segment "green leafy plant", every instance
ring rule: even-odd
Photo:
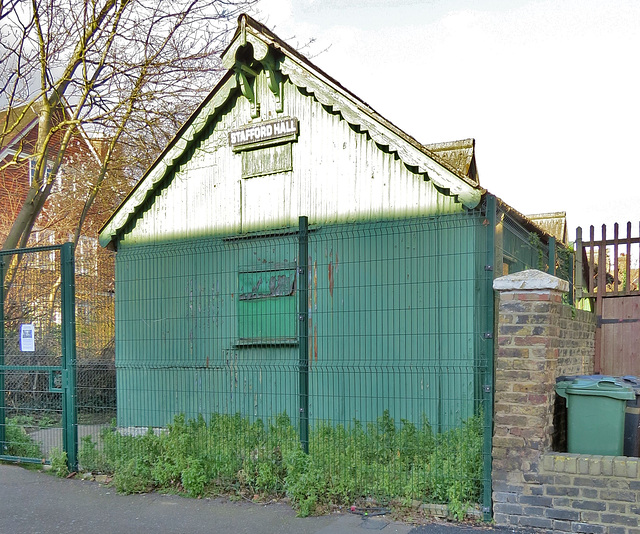
[[[298,508],[298,516],[303,517],[311,515],[315,510],[317,505],[322,499],[326,486],[322,471],[316,466],[310,456],[306,454],[301,450],[297,450],[289,455],[287,459],[287,464],[288,472],[286,482],[286,486],[287,494],[291,500]]]
[[[546,271],[547,267],[545,263],[545,256],[544,249],[542,241],[540,237],[537,233],[531,232],[528,235],[528,241],[531,248],[535,251],[537,259],[537,264],[536,268],[542,271]]]
[[[67,453],[56,447],[51,450],[49,455],[50,459],[51,469],[52,473],[57,476],[62,478],[66,477],[69,473],[68,465],[67,460]]]
[[[461,519],[469,504],[478,502],[481,492],[482,468],[482,415],[475,416],[459,426],[441,434],[434,434],[426,418],[419,425],[403,419],[398,425],[386,410],[377,420],[366,425],[354,420],[349,426],[319,423],[310,431],[308,455],[303,452],[297,431],[286,413],[264,423],[260,420],[251,421],[239,415],[215,415],[207,422],[201,417],[190,420],[178,415],[163,433],[155,433],[150,430],[143,436],[124,436],[111,427],[101,434],[101,451],[89,437],[83,439],[80,455],[82,465],[114,474],[113,484],[120,493],[136,493],[151,490],[183,492],[191,496],[223,493],[253,498],[257,495],[288,496],[301,516],[315,514],[333,505],[349,505],[355,502],[423,501],[448,504],[452,514]]]
[[[89,471],[94,473],[99,472],[105,472],[109,471],[109,465],[103,452],[98,447],[96,443],[92,440],[91,436],[83,436],[81,440],[80,448],[78,453],[78,457],[80,465],[85,471]]]
[[[203,460],[195,458],[187,459],[186,466],[182,472],[181,478],[183,487],[187,494],[193,497],[197,497],[203,495],[207,484],[209,483],[210,477],[208,466]]]
[[[7,418],[5,428],[5,449],[2,454],[19,457],[36,458],[41,458],[43,455],[39,444],[30,437],[24,429],[25,421],[17,417],[15,418]]]
[[[49,428],[54,427],[59,425],[60,423],[59,419],[49,416],[51,415],[43,414],[39,419],[37,423],[40,428]]]
[[[152,489],[151,479],[149,466],[143,461],[141,461],[137,458],[132,458],[127,460],[120,462],[114,473],[113,483],[117,491],[125,494],[144,493]]]

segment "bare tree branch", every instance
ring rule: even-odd
[[[74,215],[64,219],[73,222],[73,236],[77,242],[100,191],[114,189],[104,184],[129,182],[139,176],[145,163],[150,163],[214,84],[221,71],[219,57],[240,13],[251,9],[256,0],[33,0],[29,1],[0,0],[0,107],[7,107],[0,117],[0,149],[12,143],[12,153],[0,162],[0,172],[30,162],[34,170],[30,188],[2,246],[7,249],[26,245],[36,224],[47,224],[40,216],[54,190],[53,207],[64,212],[74,206]],[[88,176],[79,177],[68,169],[69,149],[81,135],[103,140],[99,156]],[[32,147],[18,138],[28,119],[37,115],[37,138]],[[61,219],[49,208],[48,221]],[[89,185],[79,188],[72,180]],[[62,188],[53,189],[61,181]]]

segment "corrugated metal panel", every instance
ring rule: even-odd
[[[314,344],[312,354],[313,390],[322,394],[313,397],[312,414],[315,418],[349,423],[353,418],[365,421],[375,420],[386,408],[397,421],[403,418],[418,423],[426,416],[436,430],[451,428],[473,413],[475,366],[474,329],[476,256],[474,252],[475,228],[464,224],[455,224],[455,217],[446,225],[424,220],[398,234],[389,226],[375,226],[359,235],[356,246],[348,239],[331,239],[321,229],[313,241],[313,281],[317,286],[317,300],[313,300],[311,317],[314,327]],[[341,408],[334,406],[333,399],[340,397]]]
[[[453,198],[439,193],[430,181],[409,171],[400,159],[378,147],[366,134],[354,131],[340,115],[329,112],[311,96],[304,95],[290,83],[285,83],[285,114],[299,119],[300,133],[298,140],[292,144],[293,171],[242,179],[242,159],[247,154],[233,153],[228,145],[227,136],[229,130],[250,122],[250,105],[244,97],[237,98],[233,107],[221,116],[211,134],[200,142],[190,159],[180,167],[169,184],[162,190],[124,239],[129,242],[144,242],[216,234],[225,234],[296,225],[299,215],[308,215],[310,224],[329,223],[457,212],[464,210]],[[256,82],[263,118],[275,117],[275,100],[261,73]]]

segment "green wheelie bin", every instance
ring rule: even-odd
[[[636,399],[632,387],[613,377],[591,376],[593,377],[581,377],[568,381],[561,381],[556,384],[556,392],[567,400],[567,446],[569,453],[618,456],[623,455],[625,420],[625,409],[628,401]]]

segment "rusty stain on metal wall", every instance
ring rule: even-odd
[[[318,328],[316,324],[314,327],[314,336],[313,340],[314,352],[314,356],[316,363],[318,359]]]
[[[313,263],[313,311],[317,313],[318,307],[318,272],[317,259]],[[317,363],[318,357],[318,341],[317,337],[318,327],[316,323],[313,328],[314,335],[313,340],[313,351],[314,359]]]
[[[318,304],[318,286],[317,263],[317,259],[313,264],[313,310],[317,312]]]
[[[310,291],[308,291],[307,305],[309,314],[309,339],[308,348],[309,365],[313,364],[315,353],[315,360],[318,361],[318,348],[313,346],[313,338],[310,333],[318,329],[318,326],[313,324],[314,314],[313,312],[318,310],[318,265],[317,261],[313,261],[313,259],[310,255],[307,259],[307,265],[313,265],[313,267],[308,270],[308,282]]]
[[[310,335],[307,337],[309,338],[308,349],[308,358],[310,368],[313,361],[313,341]],[[313,318],[309,317],[308,326],[309,330],[307,331],[311,332],[314,326],[313,323]]]
[[[333,265],[332,262],[333,251],[331,251],[329,256],[330,258],[328,265],[328,272],[329,288],[330,296],[333,297],[334,281]]]

